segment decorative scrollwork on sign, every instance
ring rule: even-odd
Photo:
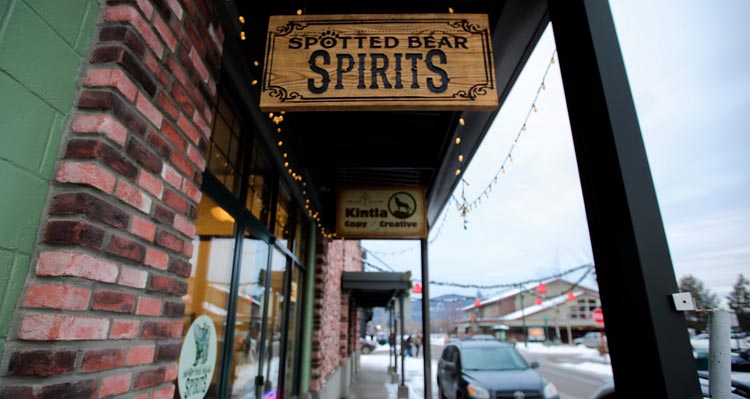
[[[294,21],[289,21],[286,25],[278,26],[276,29],[276,35],[280,36],[284,36],[295,30],[302,30],[309,25],[306,23],[302,23]]]
[[[487,89],[489,86],[485,83],[481,83],[473,86],[467,91],[463,90],[458,91],[452,95],[455,98],[464,98],[472,100],[475,100],[478,96],[482,96],[487,95]]]
[[[485,30],[483,28],[482,30],[480,25],[470,23],[468,20],[464,19],[460,21],[452,21],[448,22],[448,25],[454,28],[461,28],[465,31],[471,33],[481,33]]]
[[[278,86],[271,86],[265,89],[269,97],[276,98],[282,102],[293,99],[301,98],[302,97],[298,92],[294,92],[288,93],[286,89],[282,87]]]

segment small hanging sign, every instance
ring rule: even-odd
[[[446,14],[392,15],[375,14],[371,15],[332,15],[270,16],[260,107],[263,112],[282,111],[399,110],[495,110],[498,106],[489,24],[486,14]]]
[[[424,187],[408,187],[384,186],[382,187],[347,187],[338,191],[337,202],[336,232],[338,236],[350,238],[426,238],[427,230]]]

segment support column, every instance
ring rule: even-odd
[[[422,316],[423,344],[424,384],[424,392],[425,398],[432,398],[431,389],[431,340],[430,317],[429,275],[428,248],[428,239],[420,239],[421,247],[422,297]]]
[[[311,378],[312,344],[315,280],[316,236],[317,232],[315,224],[311,223],[308,232],[309,236],[306,254],[306,263],[304,297],[304,313],[302,340],[300,370],[300,397],[304,398],[309,396],[309,389]]]
[[[399,302],[400,320],[401,330],[398,339],[400,343],[401,361],[401,382],[398,388],[398,394],[397,396],[399,399],[404,398],[408,398],[408,388],[405,384],[405,368],[404,370],[405,362],[405,342],[404,337],[405,333],[404,306],[404,293],[402,293],[399,298]]]
[[[639,397],[643,386],[650,386],[650,396],[664,398],[700,398],[701,394],[684,315],[673,309],[671,297],[678,289],[645,150],[608,2],[599,0],[548,0],[549,12],[556,41],[593,251],[618,397]]]

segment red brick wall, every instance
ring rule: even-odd
[[[350,313],[348,296],[341,293],[341,279],[343,271],[362,271],[361,259],[362,251],[359,241],[340,240],[330,241],[319,240],[317,247],[315,275],[315,284],[311,368],[312,372],[310,388],[311,392],[320,392],[326,380],[337,368],[343,364],[354,349],[358,334],[358,317],[350,321]]]
[[[180,297],[186,293],[194,227],[212,115],[209,106],[215,94],[223,38],[210,0],[110,0],[102,3],[95,34],[79,83],[76,107],[68,121],[40,235],[25,288],[14,317],[0,371],[0,398],[99,398],[135,391],[136,398],[173,398],[184,308]]]

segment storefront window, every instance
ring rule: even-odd
[[[277,393],[280,361],[283,316],[284,296],[284,275],[286,268],[287,261],[285,255],[275,248],[273,252],[270,292],[268,296],[269,300],[268,317],[266,336],[266,357],[262,371],[265,383],[263,389],[263,396],[272,392]]]
[[[232,398],[255,399],[255,378],[258,374],[259,368],[259,348],[261,336],[262,320],[262,306],[265,283],[262,271],[267,262],[268,252],[268,244],[260,240],[254,239],[250,233],[246,232],[243,240],[239,288],[237,303],[237,312],[234,331],[234,346],[230,377]]]
[[[289,240],[291,238],[290,225],[289,226],[290,221],[289,196],[284,188],[280,188],[278,198],[276,214],[276,221],[274,234],[279,241],[283,246],[288,248]]]
[[[302,215],[299,211],[296,214],[295,232],[294,237],[294,253],[298,260],[303,260],[305,244],[302,238],[306,236],[303,231],[307,227],[303,221]]]
[[[302,274],[297,267],[292,267],[293,273],[292,277],[291,290],[289,294],[289,315],[287,331],[287,347],[285,385],[285,397],[290,397],[297,392],[293,392],[295,385],[291,383],[296,378],[297,365],[298,345],[299,341],[298,336],[298,330],[299,312],[301,308],[299,305],[302,292],[301,290],[303,286],[301,278]]]
[[[256,144],[253,150],[249,172],[248,189],[246,203],[247,208],[263,225],[268,226],[268,212],[270,203],[271,191],[268,184],[270,172],[267,162],[263,156],[258,152]]]
[[[184,327],[183,336],[192,323],[198,316],[207,315],[212,319],[217,333],[218,341],[217,353],[222,353],[225,332],[224,327],[226,323],[234,245],[234,219],[224,209],[220,207],[207,196],[203,196],[198,208],[198,218],[196,222],[196,236],[193,242],[195,250],[191,260],[192,268],[191,275],[188,279],[188,292],[183,298],[185,305]],[[207,396],[214,399],[218,394],[217,380],[221,372],[221,356],[218,356],[215,370]]]
[[[214,119],[208,156],[207,169],[232,192],[235,196],[239,196],[239,186],[241,170],[241,161],[243,151],[240,151],[241,143],[240,139],[241,129],[241,124],[231,111],[228,104],[223,96],[219,96],[217,111]]]

